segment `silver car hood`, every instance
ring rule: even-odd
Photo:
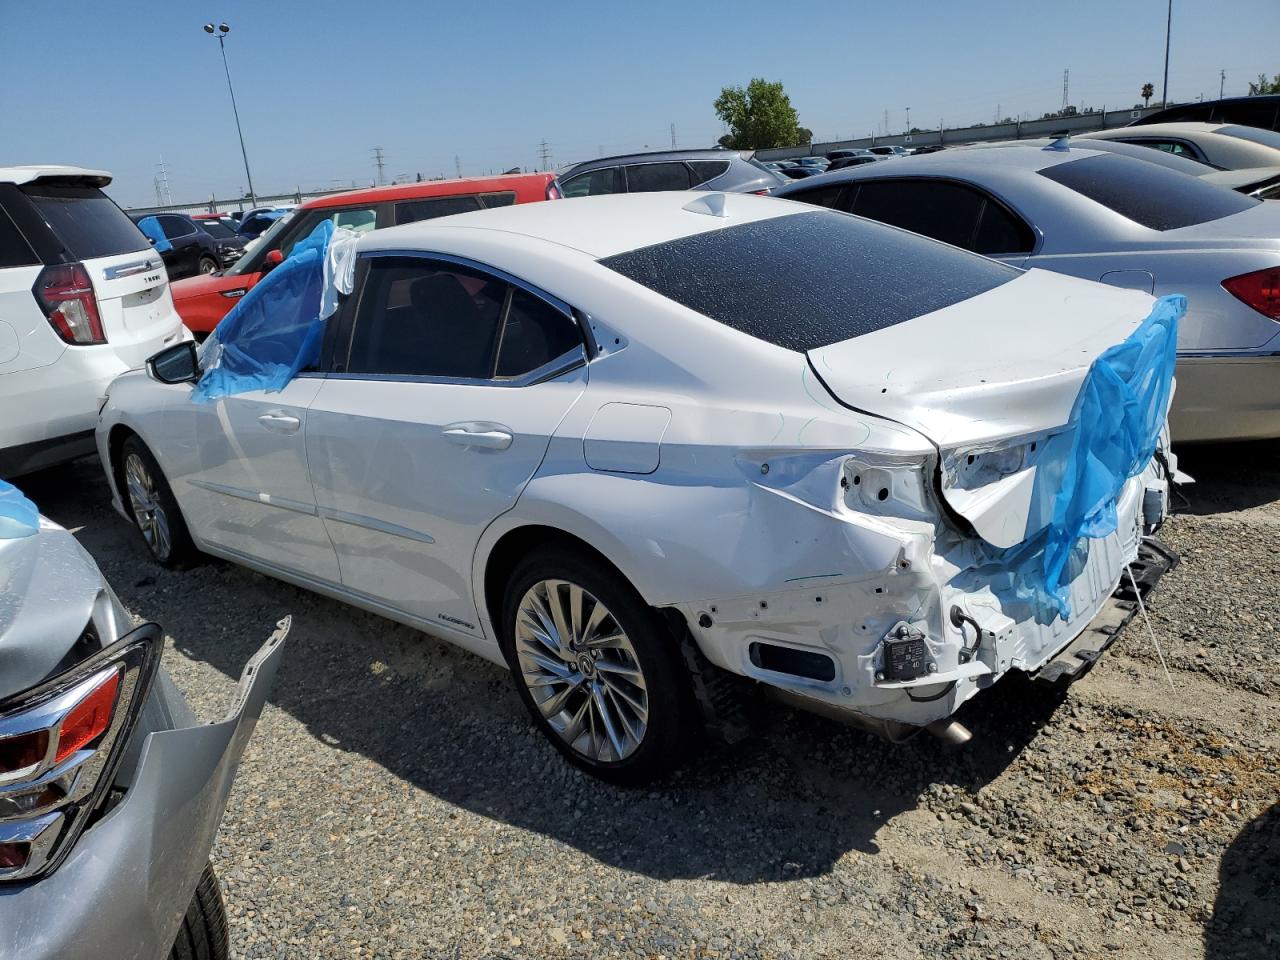
[[[130,628],[128,617],[107,585],[91,557],[67,530],[41,517],[39,533],[18,539],[0,539],[0,697],[5,697],[33,686],[48,678],[92,623],[102,645],[111,643]]]
[[[1090,365],[1104,350],[1128,337],[1150,313],[1154,299],[1144,293],[1118,289],[1042,270],[1032,270],[1006,284],[955,305],[885,329],[809,352],[815,371],[838,400],[850,407],[902,423],[933,441],[941,455],[943,497],[987,540],[1000,547],[1019,542],[1027,531],[1031,491],[1030,469],[983,484],[980,477],[960,476],[972,462],[967,455],[1001,450],[1013,443],[1030,443],[1065,424]]]

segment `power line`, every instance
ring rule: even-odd
[[[377,177],[376,182],[379,186],[384,184],[384,172],[385,160],[383,148],[378,146],[371,149],[377,171]]]

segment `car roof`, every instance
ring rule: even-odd
[[[437,180],[368,188],[324,196],[301,203],[301,210],[345,206],[355,203],[375,203],[407,199],[449,196],[474,193],[507,191],[539,186],[543,188],[554,179],[554,174],[547,172],[517,174]]]
[[[1127,126],[1092,132],[1078,135],[1100,138],[1114,136],[1138,137],[1154,136],[1162,133],[1181,135],[1213,134],[1225,127],[1238,126],[1240,124],[1186,121],[1145,124],[1132,127]]]
[[[780,203],[768,197],[748,194],[701,191],[675,191],[602,195],[502,207],[454,215],[369,232],[360,242],[360,250],[428,249],[441,238],[441,231],[472,229],[501,232],[574,249],[598,259],[692,235],[757,221],[815,211],[810,207]]]
[[[729,160],[753,155],[755,151],[741,151],[722,148],[702,148],[698,149],[651,151],[638,152],[590,159],[566,166],[559,172],[559,176],[564,177],[575,171],[628,162],[660,162],[666,160],[685,160],[694,159]]]
[[[1053,166],[1087,157],[1109,155],[1104,151],[1070,145],[1066,151],[1033,146],[1011,145],[1000,149],[966,150],[958,149],[901,157],[891,163],[880,163],[846,167],[795,183],[807,189],[829,183],[897,176],[969,176],[979,183],[992,172],[993,166],[1008,171],[1035,173]],[[782,197],[792,192],[785,186],[774,192]]]
[[[108,185],[112,180],[112,175],[105,171],[67,165],[41,165],[34,164],[0,167],[0,182],[22,185],[42,180],[72,179],[92,186],[101,187]]]

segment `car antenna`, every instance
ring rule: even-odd
[[[1048,145],[1043,148],[1045,150],[1065,152],[1069,150],[1069,130],[1064,129],[1055,132],[1050,135],[1053,139]]]

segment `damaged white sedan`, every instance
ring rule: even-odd
[[[1163,442],[1179,304],[1042,271],[1026,272],[854,216],[754,196],[676,193],[600,197],[483,211],[372,233],[355,241],[352,274],[325,269],[324,283],[348,292],[330,318],[307,325],[266,308],[257,327],[225,321],[201,352],[181,344],[112,384],[97,438],[117,502],[160,562],[182,566],[202,550],[439,635],[510,669],[535,722],[569,760],[619,783],[649,780],[677,762],[691,729],[723,709],[743,676],[807,708],[836,714],[898,740],[925,726],[945,734],[958,707],[1009,670],[1069,677],[1090,664],[1126,614],[1107,605],[1121,581],[1144,590],[1165,566],[1149,537],[1164,519],[1171,466]]]

